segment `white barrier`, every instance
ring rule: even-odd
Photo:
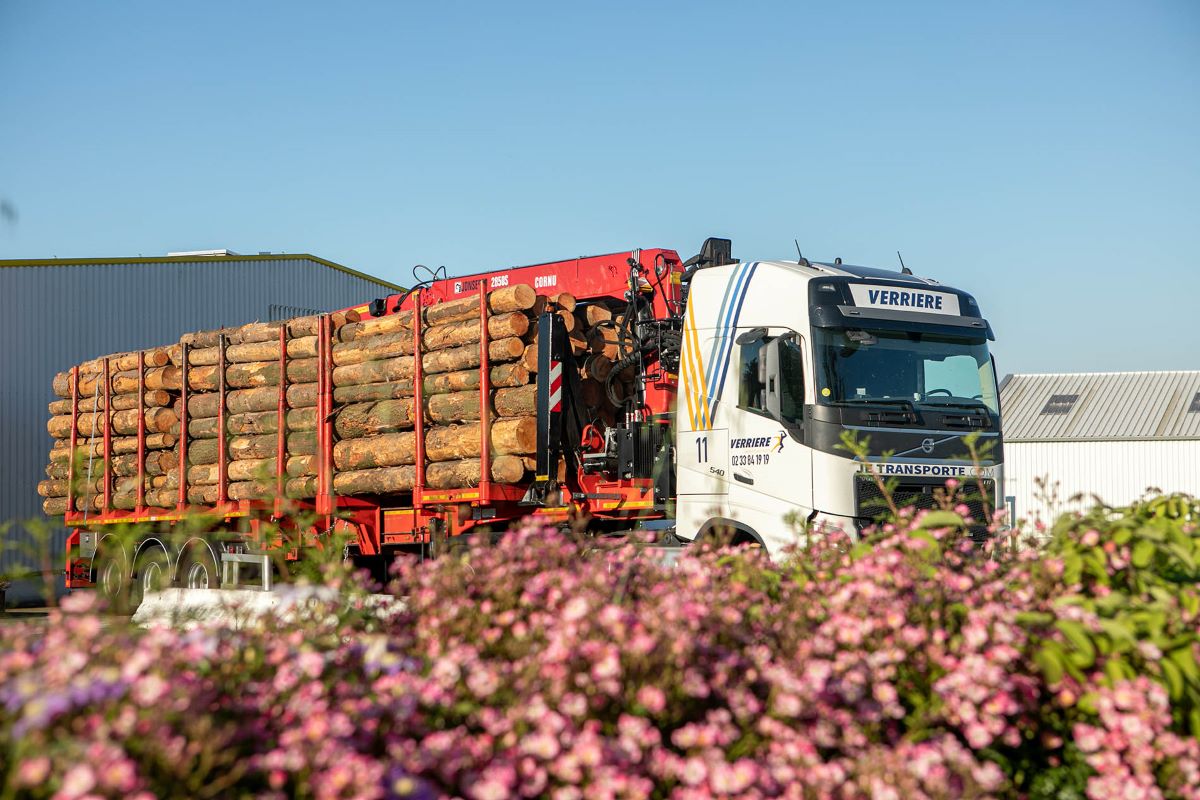
[[[186,589],[174,588],[147,593],[132,619],[134,623],[144,626],[161,625],[186,628],[201,626],[243,627],[269,615],[286,622],[311,614],[314,609],[325,609],[331,604],[347,602],[347,598],[331,587],[281,585],[271,591],[227,589]],[[376,616],[385,617],[403,610],[403,601],[389,595],[368,595],[359,602]]]

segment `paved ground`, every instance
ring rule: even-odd
[[[47,607],[31,607],[29,608],[10,608],[5,612],[0,614],[0,625],[11,623],[27,621],[43,620],[48,616],[49,610]]]

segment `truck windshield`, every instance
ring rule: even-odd
[[[813,338],[817,371],[817,401],[826,405],[879,404],[955,408],[981,408],[998,415],[997,391],[994,374],[986,343],[918,332],[815,329]]]

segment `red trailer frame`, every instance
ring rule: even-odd
[[[275,484],[277,491],[273,502],[231,501],[228,497],[228,457],[224,436],[218,436],[218,503],[198,506],[188,500],[188,347],[183,344],[178,502],[174,510],[145,507],[145,411],[138,418],[138,494],[134,510],[114,509],[111,504],[111,370],[107,358],[104,365],[105,401],[103,440],[104,494],[100,513],[77,510],[74,495],[69,495],[65,524],[73,529],[67,543],[67,586],[92,586],[91,564],[74,556],[82,531],[120,524],[149,523],[171,526],[189,515],[208,515],[219,529],[240,519],[247,544],[262,549],[285,546],[281,538],[264,542],[264,524],[287,522],[289,506],[316,514],[317,522],[308,530],[300,531],[286,554],[295,559],[303,545],[321,545],[323,534],[336,530],[352,533],[360,556],[379,556],[387,548],[430,544],[484,526],[502,526],[535,512],[551,522],[566,522],[574,513],[611,521],[663,516],[650,479],[608,480],[597,474],[568,475],[562,505],[532,509],[519,504],[529,487],[494,483],[485,467],[477,487],[433,491],[425,488],[424,414],[416,414],[416,484],[411,493],[381,496],[338,496],[334,489],[333,326],[329,314],[321,316],[318,327],[317,490],[311,501],[284,501],[287,473],[287,327],[280,328],[278,423]],[[523,282],[543,294],[568,292],[583,303],[604,300],[625,301],[631,291],[649,299],[654,319],[664,320],[678,315],[682,308],[681,286],[682,262],[675,250],[645,249],[517,267],[439,280],[403,295],[391,295],[370,306],[354,307],[362,319],[413,310],[413,353],[421,353],[423,309],[474,294],[479,296],[481,464],[490,464],[491,367],[488,359],[487,292]],[[678,376],[653,364],[643,385],[643,404],[632,412],[640,419],[663,418],[673,410]],[[219,389],[218,430],[225,431],[225,336],[219,339]],[[72,373],[72,453],[78,444],[79,375],[77,366]],[[415,407],[424,408],[422,358],[414,358]],[[139,357],[138,393],[144,396],[145,374],[143,357]],[[75,486],[74,459],[68,469],[70,485]]]

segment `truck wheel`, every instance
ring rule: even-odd
[[[129,611],[136,611],[147,593],[157,591],[170,585],[170,564],[166,551],[157,545],[146,549],[137,559],[134,574],[129,593]]]
[[[220,588],[220,579],[215,560],[207,547],[200,545],[189,548],[182,561],[179,573],[179,582],[183,588],[196,589]]]
[[[107,601],[110,610],[120,613],[125,613],[126,594],[128,586],[127,573],[123,554],[106,549],[101,551],[95,562],[95,584],[97,592]]]

